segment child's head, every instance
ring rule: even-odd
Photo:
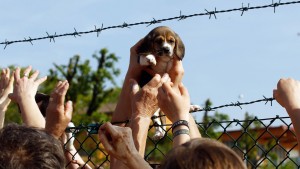
[[[169,169],[173,168],[182,169],[241,169],[247,169],[240,157],[231,149],[222,143],[215,140],[204,138],[198,138],[190,141],[180,146],[176,147],[169,152],[161,168],[164,169]]]

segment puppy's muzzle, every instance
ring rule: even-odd
[[[169,48],[170,47],[163,47],[162,49],[163,53],[168,54],[172,53],[171,52]]]
[[[171,49],[168,47],[161,47],[163,48],[159,48],[161,49],[157,51],[158,55],[161,56],[171,56],[172,54]]]

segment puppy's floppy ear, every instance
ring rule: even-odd
[[[142,54],[147,53],[147,54],[151,52],[152,44],[152,34],[149,33],[149,34],[144,37],[142,44],[138,47],[137,52],[138,54]]]
[[[176,42],[175,47],[175,53],[177,57],[181,60],[182,60],[185,54],[185,47],[181,39],[178,35],[178,34],[175,33],[175,38]]]

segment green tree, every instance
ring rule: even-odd
[[[212,104],[213,103],[209,100],[211,99],[207,99],[204,104],[205,110],[202,120],[202,125],[199,126],[204,130],[201,130],[201,133],[203,137],[207,137],[216,139],[219,138],[222,133],[217,131],[220,127],[221,126],[220,122],[227,120],[229,120],[229,116],[227,114],[219,113],[217,110],[213,115],[209,115],[209,108],[211,108]]]
[[[60,65],[54,64],[55,69],[50,69],[48,78],[47,85],[43,87],[43,91],[49,93],[57,82],[59,80],[65,79],[69,81],[70,87],[66,97],[68,100],[72,100],[75,107],[76,111],[82,112],[84,111],[90,117],[101,105],[107,101],[112,94],[119,91],[119,90],[116,84],[115,79],[120,73],[119,69],[115,67],[115,63],[118,62],[118,57],[112,53],[108,53],[108,50],[104,48],[100,50],[99,55],[94,53],[93,58],[96,60],[97,64],[96,70],[93,70],[90,64],[90,60],[80,61],[80,56],[76,55],[69,59],[69,63],[66,65]],[[108,87],[109,84],[113,87]]]

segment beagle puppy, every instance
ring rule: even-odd
[[[156,73],[162,75],[168,72],[171,68],[173,63],[173,59],[176,57],[181,60],[183,59],[185,52],[185,47],[181,39],[173,30],[168,27],[164,26],[160,26],[155,28],[148,33],[144,38],[143,42],[137,50],[138,56],[139,54],[138,60],[139,64],[143,66],[147,66]],[[162,138],[165,134],[166,130],[165,121],[166,121],[165,117],[161,118],[154,118],[152,123],[160,125],[157,127],[155,127],[155,133],[153,139],[157,140]],[[138,82],[140,86],[144,86],[146,84],[152,79],[151,75],[144,71],[139,82]],[[154,116],[159,116],[163,114],[159,108],[154,114]]]
[[[146,35],[143,42],[139,48],[138,49],[139,58],[138,62],[143,66],[147,66],[151,69],[156,73],[162,75],[170,70],[172,66],[173,58],[177,57],[178,59],[182,60],[184,56],[185,52],[185,47],[180,37],[172,30],[168,27],[164,26],[160,26],[155,28]]]

